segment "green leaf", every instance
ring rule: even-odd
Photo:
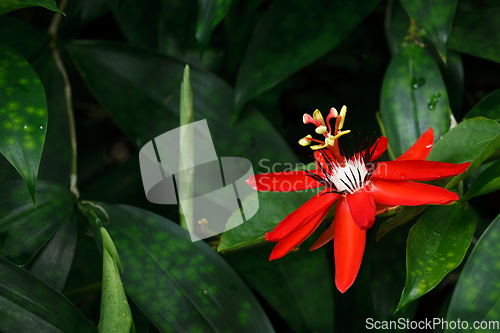
[[[474,197],[486,194],[500,189],[500,160],[499,160],[482,172],[474,181],[470,186],[465,195],[464,200],[465,201],[469,200]]]
[[[73,260],[77,237],[76,221],[74,213],[67,215],[56,232],[43,248],[37,254],[30,262],[29,271],[40,279],[48,284],[56,290],[61,292],[65,284]]]
[[[208,43],[213,30],[220,22],[225,16],[231,4],[232,0],[198,0],[198,15],[196,29],[196,38],[200,43],[203,50]]]
[[[464,119],[469,119],[477,117],[483,117],[491,119],[500,122],[500,88],[485,97],[478,103],[465,115]]]
[[[67,46],[78,66],[82,75],[90,89],[114,121],[137,146],[141,147],[156,136],[178,127],[179,121],[180,87],[185,63],[171,57],[117,43],[101,42],[76,42]],[[218,156],[243,156],[255,163],[272,159],[273,163],[295,163],[297,159],[288,145],[265,117],[258,112],[250,112],[234,126],[232,119],[234,92],[223,80],[214,75],[190,66],[191,85],[194,95],[194,120],[207,119]],[[137,110],[148,110],[147,115]],[[102,74],[106,73],[106,80],[102,80]],[[126,100],[122,96],[130,96]]]
[[[0,43],[0,125],[2,129],[0,133],[0,151],[17,170],[24,180],[34,203],[37,174],[45,138],[47,123],[47,107],[43,87],[34,70],[25,59],[7,45]]]
[[[55,0],[2,0],[0,7],[0,15],[15,10],[30,7],[37,6],[41,6],[47,9],[58,12],[64,13],[58,9]]]
[[[161,331],[198,332],[274,332],[270,323],[259,304],[246,285],[221,257],[204,242],[192,242],[187,232],[172,222],[155,214],[130,206],[98,203],[109,215],[109,223],[106,227],[113,240],[120,255],[124,270],[122,280],[127,293],[141,310],[155,325]],[[94,209],[103,221],[107,221],[100,210]]]
[[[447,133],[434,146],[428,158],[430,160],[454,163],[472,162],[467,171],[455,177],[447,186],[447,188],[452,188],[459,182],[464,179],[496,150],[500,147],[500,124],[492,120],[479,117],[463,121]]]
[[[353,2],[342,2],[323,0],[304,1],[300,0],[279,0],[273,1],[254,30],[253,35],[248,45],[237,76],[235,99],[235,119],[239,115],[244,104],[252,98],[271,88],[300,69],[310,64],[337,46],[378,4],[379,0],[368,0]]]
[[[462,205],[454,204],[447,206],[431,206],[412,228],[408,236],[407,249],[407,271],[406,284],[397,308],[398,310],[410,302],[420,297],[437,286],[440,281],[452,270],[456,268],[462,261],[473,237],[477,222],[477,213],[466,203]]]
[[[454,19],[452,31],[448,43],[449,48],[475,56],[498,62],[500,62],[500,55],[498,51],[500,47],[500,8],[483,8],[481,9],[475,9],[464,12],[457,12]]]
[[[2,319],[0,322],[0,330],[3,332],[77,332],[81,333],[90,332],[97,332],[88,319],[70,302],[58,292],[22,268],[0,257],[0,315]]]
[[[453,294],[446,317],[447,322],[460,320],[468,322],[470,327],[474,321],[491,323],[492,320],[497,321],[500,308],[500,264],[500,216],[498,216],[485,231],[475,246],[461,273]],[[475,332],[494,332],[491,328],[490,330],[475,330]],[[451,332],[451,330],[447,330],[444,332]]]
[[[376,241],[379,241],[381,237],[385,235],[386,233],[399,226],[403,225],[411,220],[425,209],[428,206],[424,205],[422,206],[404,206],[399,209],[396,215],[383,222],[380,226],[377,232]]]
[[[265,233],[271,230],[289,214],[293,212],[311,198],[318,192],[311,189],[307,191],[293,192],[261,192],[256,195],[248,196],[243,202],[248,208],[254,210],[256,205],[258,205],[258,211],[254,216],[244,223],[223,233],[217,250],[222,251],[250,245],[256,243],[265,241]],[[233,218],[237,219],[241,212],[237,211],[229,218],[227,226],[231,226],[233,222]]]
[[[33,207],[33,203],[22,182],[17,181],[0,184],[0,193],[2,193],[0,200],[0,256],[20,265],[26,264],[49,240],[73,208],[73,195],[66,189],[48,182],[39,181],[37,186],[38,204],[37,208]]]
[[[413,43],[398,52],[392,59],[384,76],[380,100],[380,107],[382,120],[391,148],[395,155],[399,156],[412,146],[422,133],[431,127],[434,129],[434,134],[436,139],[448,131],[450,122],[449,111],[450,113],[447,91],[438,67],[425,50]]]
[[[446,63],[446,45],[450,32],[457,3],[457,0],[431,0],[421,1],[401,0],[401,2],[407,12],[415,21],[419,25],[426,31],[444,62]]]
[[[268,243],[264,246],[256,246],[244,251],[233,251],[224,254],[224,258],[233,266],[239,275],[269,303],[291,327],[294,332],[333,332],[334,316],[334,291],[332,271],[329,257],[326,255],[325,248],[311,252],[307,251],[317,237],[312,236],[302,244],[300,250],[288,254],[284,257],[273,261],[269,261],[269,256],[275,244]]]

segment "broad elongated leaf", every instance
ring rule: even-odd
[[[491,119],[500,122],[500,88],[485,97],[468,112],[464,118],[469,119],[476,117],[483,117]]]
[[[255,290],[276,310],[295,332],[333,332],[334,316],[332,269],[325,251],[326,247],[312,252],[307,251],[314,242],[311,238],[303,243],[298,251],[290,253],[284,257],[273,261],[268,259],[275,243],[252,247],[244,251],[236,251],[227,253],[223,256],[249,284]]]
[[[93,332],[97,332],[88,319],[68,300],[55,290],[22,268],[0,257],[0,315],[2,319],[0,322],[0,330],[4,332],[75,332],[80,333]]]
[[[0,151],[21,175],[25,182],[34,203],[35,201],[35,189],[39,165],[45,138],[47,123],[47,109],[44,91],[41,83],[33,69],[25,59],[7,45],[0,43],[0,122],[2,129],[0,133]]]
[[[458,51],[494,61],[500,62],[500,55],[498,51],[500,44],[500,8],[485,8],[481,9],[475,9],[464,12],[457,12],[454,19],[452,31],[449,40],[448,47]]]
[[[406,284],[397,309],[420,297],[435,287],[447,274],[458,266],[464,258],[473,236],[477,222],[477,213],[466,203],[461,205],[437,206],[429,207],[425,213],[410,231],[407,244],[407,271]]]
[[[196,28],[196,39],[203,45],[201,46],[208,44],[211,34],[213,30],[220,22],[226,14],[231,4],[232,0],[198,0],[198,16]]]
[[[250,196],[245,199],[243,203],[250,209],[258,204],[258,211],[254,216],[244,223],[235,228],[228,230],[222,234],[220,243],[218,247],[218,251],[222,251],[250,245],[256,243],[265,241],[265,233],[271,230],[289,214],[298,208],[308,200],[314,196],[317,191],[309,190],[310,191],[292,192],[262,192],[255,196]],[[230,218],[228,222],[228,227],[233,223],[232,218],[237,219],[241,211],[236,211]]]
[[[272,326],[259,304],[245,284],[224,260],[204,242],[192,242],[187,232],[169,220],[144,210],[132,206],[100,204],[109,216],[109,223],[106,227],[114,241],[124,269],[122,280],[127,293],[141,310],[161,331],[172,332],[273,332]],[[107,219],[100,210],[94,209],[104,223]]]
[[[469,323],[471,328],[473,322],[492,324],[498,323],[498,313],[500,310],[500,287],[498,282],[500,279],[500,267],[498,264],[500,261],[500,216],[498,216],[485,231],[475,246],[463,269],[455,289],[447,312],[446,319],[449,322],[461,320]],[[489,326],[489,330],[476,330],[473,332],[492,332],[499,327]],[[448,329],[444,332],[452,332],[453,330]]]
[[[472,162],[467,171],[455,177],[446,187],[451,188],[468,175],[496,150],[500,147],[500,124],[492,120],[480,117],[461,122],[436,143],[429,155],[428,160],[437,160],[452,163]]]
[[[381,116],[390,145],[395,155],[399,156],[412,146],[422,133],[430,127],[434,128],[434,135],[436,139],[448,131],[450,121],[448,96],[445,85],[438,68],[426,51],[416,44],[411,44],[397,52],[392,59],[386,71],[383,82],[380,103]]]
[[[37,6],[41,6],[46,8],[50,10],[62,13],[57,7],[55,0],[3,0],[0,5],[0,15],[15,10],[30,7]]]
[[[63,93],[65,87],[63,79],[55,64],[53,57],[48,56],[35,63],[34,67],[44,85],[45,92],[47,97],[48,117],[48,122],[50,125],[47,129],[46,140],[40,163],[39,176],[40,179],[47,180],[58,183],[65,187],[69,184],[71,164],[71,146],[70,129],[68,117],[68,112],[65,97]]]
[[[387,6],[384,25],[385,35],[388,43],[389,49],[392,55],[396,54],[402,47],[405,37],[409,27],[410,18],[402,5],[400,1],[394,0],[388,0]]]
[[[410,16],[426,31],[440,55],[442,59],[446,62],[446,45],[451,28],[456,6],[457,6],[457,0],[429,0],[416,2],[409,0],[401,0],[402,4]]]
[[[0,184],[0,191],[3,195],[0,198],[0,256],[20,265],[26,264],[54,234],[62,222],[73,209],[73,197],[69,190],[52,183],[40,181],[37,187],[38,205],[36,209],[22,182],[17,181]]]
[[[12,17],[4,15],[5,16],[0,16],[0,29],[2,33],[0,37],[0,41],[8,45],[19,53],[24,59],[29,59],[39,52],[46,44],[50,37],[45,30],[40,29],[22,20]]]
[[[362,19],[372,11],[378,3],[378,0],[368,0],[353,2],[346,2],[323,0],[304,1],[298,0],[278,0],[272,2],[254,31],[239,69],[236,85],[235,104],[235,116],[238,116],[243,106],[248,100],[269,89],[300,69],[313,62],[336,46],[360,23]]]
[[[467,191],[465,195],[464,200],[468,200],[474,197],[489,193],[500,189],[500,160],[499,160],[485,170],[476,178]]]
[[[51,286],[56,290],[61,292],[66,281],[72,262],[77,239],[76,221],[74,213],[67,215],[56,232],[53,236],[34,258],[29,269],[31,273]]]
[[[180,85],[185,64],[173,58],[117,43],[99,42],[75,42],[68,47],[90,89],[120,128],[139,148],[156,136],[179,126]],[[194,120],[207,119],[217,153],[222,156],[242,156],[256,163],[263,159],[270,159],[274,162],[293,163],[298,161],[283,139],[265,118],[259,112],[252,112],[234,126],[232,120],[232,101],[234,97],[233,90],[219,78],[214,75],[190,66],[191,85],[194,96]],[[102,80],[103,73],[107,73],[106,80]],[[123,95],[131,98],[124,99]]]
[[[131,45],[155,49],[157,45],[158,30],[160,6],[163,1],[142,0],[139,6],[137,2],[132,0],[122,0],[120,6],[116,8],[113,8],[113,13],[119,27],[125,38]]]

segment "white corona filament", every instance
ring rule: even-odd
[[[364,186],[364,182],[369,172],[362,157],[358,154],[357,156],[346,161],[342,166],[336,163],[332,163],[329,172],[329,174],[325,175],[327,181],[331,182],[335,186],[338,191],[342,192],[346,191],[352,194],[360,189]]]

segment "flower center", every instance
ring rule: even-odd
[[[366,149],[348,159],[343,156],[341,162],[334,157],[328,150],[324,151],[320,151],[321,161],[316,158],[316,160],[320,173],[316,173],[308,172],[308,175],[331,190],[329,191],[340,194],[350,193],[352,194],[364,187],[376,168],[376,162],[370,167],[367,166],[367,162],[371,160],[370,150]]]
[[[325,175],[324,176],[329,183],[333,184],[337,191],[345,193],[345,192],[354,193],[363,187],[365,182],[370,174],[363,159],[354,157],[355,158],[345,161],[342,166],[334,162]]]

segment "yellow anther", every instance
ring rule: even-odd
[[[344,122],[346,114],[347,109],[345,105],[344,105],[341,110],[340,114],[341,118],[338,128],[338,130],[342,129]]]
[[[325,124],[323,117],[321,113],[318,109],[316,109],[313,114],[313,118],[317,121],[321,121],[321,124]]]
[[[311,135],[307,135],[307,136],[299,140],[298,143],[302,146],[306,146],[310,145],[311,141],[306,139],[310,138],[309,139],[313,137]]]
[[[337,135],[333,136],[332,140],[333,139],[334,140],[338,139],[341,136],[345,134],[347,134],[351,132],[351,130],[347,130],[337,133]]]
[[[326,126],[318,126],[315,130],[316,133],[319,134],[323,134],[327,132],[328,130]]]
[[[317,145],[309,147],[313,150],[318,150],[324,148],[328,146],[328,143],[326,143],[322,145]]]

